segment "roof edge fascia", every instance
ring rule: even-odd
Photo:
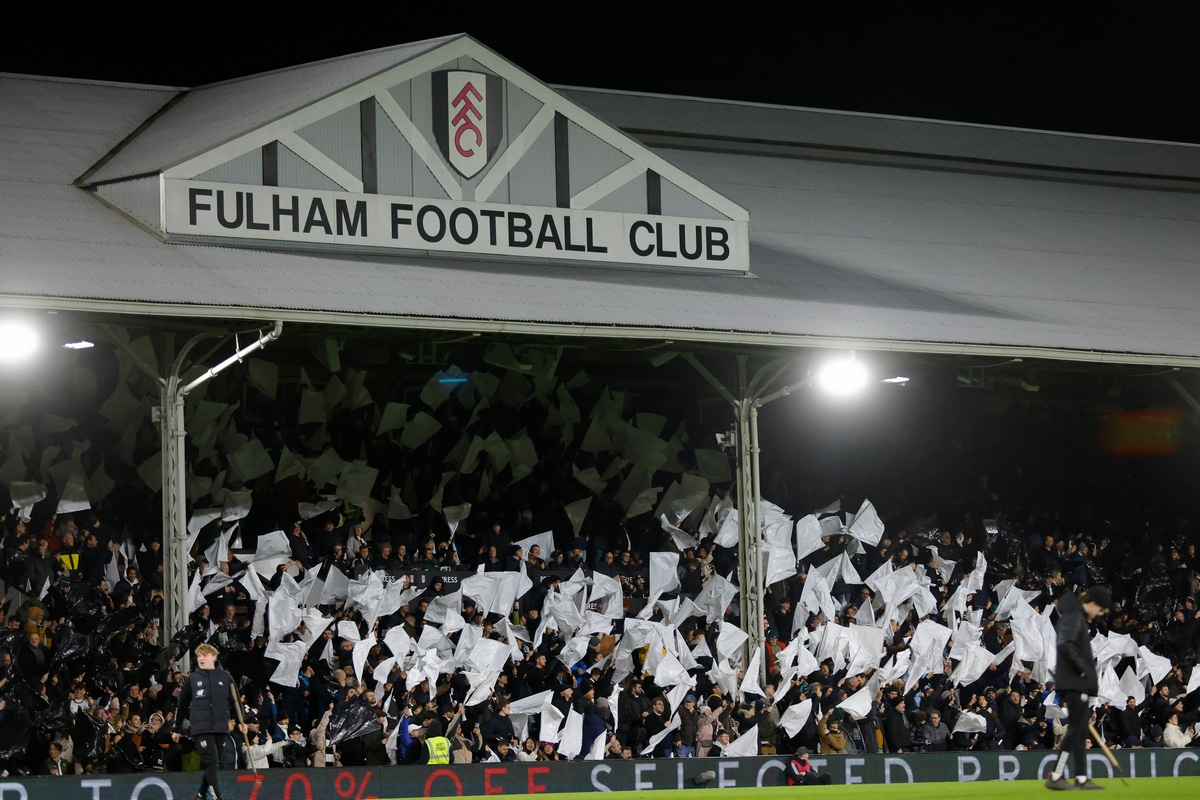
[[[689,328],[560,323],[414,316],[234,306],[209,306],[189,304],[5,295],[0,297],[0,307],[34,310],[91,312],[164,317],[273,321],[280,318],[312,324],[451,331],[598,338],[668,339],[680,343],[839,349],[920,354],[1028,358],[1085,363],[1200,368],[1200,355],[1193,356],[994,344],[976,344],[926,340],[873,339]]]

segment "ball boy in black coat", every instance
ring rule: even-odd
[[[218,649],[210,644],[200,644],[195,651],[197,668],[188,675],[180,692],[173,739],[177,742],[183,719],[190,719],[190,734],[200,755],[204,773],[195,798],[205,798],[210,786],[219,800],[226,800],[219,783],[219,770],[233,768],[235,764],[235,752],[230,736],[233,704],[236,700],[233,690],[233,680],[230,674],[216,665]]]
[[[1055,680],[1055,688],[1067,710],[1068,718],[1067,731],[1060,744],[1060,756],[1046,784],[1047,788],[1056,790],[1102,788],[1088,780],[1086,773],[1086,742],[1091,711],[1089,701],[1098,691],[1098,677],[1090,645],[1090,622],[1107,612],[1111,606],[1111,598],[1106,588],[1098,586],[1089,588],[1078,595],[1066,592],[1057,601],[1058,614]],[[1075,780],[1074,787],[1064,778],[1069,759]]]

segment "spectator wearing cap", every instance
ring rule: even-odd
[[[694,757],[697,753],[698,735],[701,716],[696,707],[697,697],[690,692],[685,697],[681,706],[676,712],[680,721],[679,731],[680,742],[675,748],[674,756],[678,758]]]
[[[145,730],[145,737],[143,751],[143,759],[148,771],[162,771],[179,768],[179,747],[172,742],[170,727],[165,724],[164,714],[160,711],[155,711],[149,716]]]
[[[777,631],[773,629],[769,629],[766,633],[765,650],[766,663],[768,666],[770,672],[777,663],[777,658],[783,647],[780,642]]]
[[[574,703],[575,710],[583,716],[583,727],[582,744],[583,752],[589,752],[597,740],[602,738],[606,733],[607,726],[600,714],[600,710],[596,702],[594,685],[590,681],[585,690],[581,689]]]
[[[814,766],[809,761],[809,750],[801,745],[796,751],[788,766],[787,773],[789,785],[829,785],[832,781],[832,776],[828,774],[819,774]]]
[[[520,545],[509,547],[509,552],[504,560],[504,570],[514,572],[519,571],[524,558],[524,550]]]
[[[761,755],[775,755],[778,751],[778,725],[780,718],[780,714],[775,702],[775,688],[773,684],[767,684],[764,688],[766,695],[764,700],[758,701],[764,705],[758,715],[758,725]]]
[[[907,704],[904,696],[898,696],[893,699],[885,702],[887,706],[883,719],[883,727],[885,743],[889,752],[900,753],[911,752],[913,741],[906,714]]]
[[[714,697],[708,702],[701,705],[697,731],[697,757],[706,757],[713,745],[718,724],[717,722],[722,703],[721,699]],[[714,700],[717,707],[711,706]]]

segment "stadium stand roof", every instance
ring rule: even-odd
[[[860,114],[558,87],[557,94],[648,147],[651,152],[749,213],[749,274],[392,252],[302,251],[296,247],[170,242],[91,190],[105,181],[152,175],[298,108],[460,38],[454,37],[357,55],[192,90],[10,75],[0,77],[0,304],[236,318],[286,317],[399,326],[672,335],[678,339],[834,344],[939,351],[1021,352],[1066,357],[1200,364],[1200,148],[1190,145],[1020,130]]]

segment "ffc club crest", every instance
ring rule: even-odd
[[[447,70],[433,73],[433,124],[435,137],[442,155],[463,178],[470,179],[479,173],[489,162],[497,149],[503,134],[503,80],[498,76],[464,70]]]

